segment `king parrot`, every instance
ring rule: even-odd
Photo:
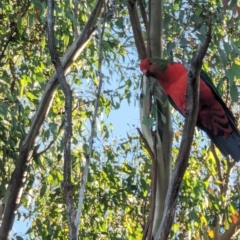
[[[206,133],[224,156],[230,155],[235,161],[240,161],[240,134],[236,124],[235,119],[231,111],[226,105],[208,75],[202,70],[200,74],[199,105],[197,121],[197,126]],[[171,104],[184,116],[187,102],[187,84],[188,72],[184,64],[169,61],[158,58],[143,59],[139,67],[145,76],[155,78],[161,86],[163,90],[168,97]]]

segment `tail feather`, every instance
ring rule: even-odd
[[[213,132],[207,131],[205,128],[205,131],[213,142],[218,148],[224,156],[230,155],[235,161],[239,161],[240,159],[240,133],[235,131],[233,132],[225,139],[221,136],[217,136],[212,133]]]

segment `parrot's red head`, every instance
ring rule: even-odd
[[[150,76],[156,78],[158,74],[162,72],[167,68],[169,61],[158,58],[148,58],[150,59],[145,59],[141,61],[140,66],[141,71],[142,71],[145,76],[150,77]]]
[[[142,60],[140,64],[140,68],[143,74],[147,76],[148,77],[150,76],[153,69],[152,70],[153,66],[152,67],[153,62],[152,59],[146,59]]]

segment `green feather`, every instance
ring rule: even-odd
[[[165,59],[161,59],[161,58],[156,57],[154,58],[149,58],[148,61],[150,64],[153,63],[155,63],[156,64],[158,69],[160,72],[164,72],[167,68],[169,63],[173,63],[174,62]]]

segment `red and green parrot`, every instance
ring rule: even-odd
[[[204,71],[201,71],[200,76],[200,83],[199,106],[197,121],[196,125],[206,133],[222,153],[225,156],[229,155],[236,161],[240,161],[240,134],[233,115],[229,108],[225,104],[210,78]],[[144,75],[155,78],[161,86],[163,90],[168,97],[172,105],[184,116],[187,102],[187,85],[188,71],[184,65],[184,64],[172,62],[158,58],[152,58],[148,59],[144,59],[140,64],[140,68]]]

